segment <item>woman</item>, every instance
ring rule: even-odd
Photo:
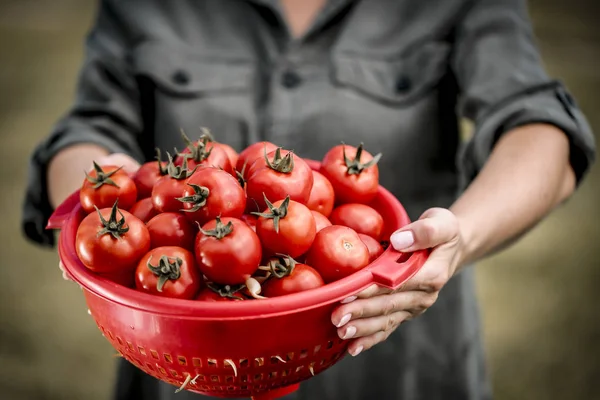
[[[313,0],[107,1],[102,0],[95,25],[88,39],[75,105],[34,153],[24,213],[24,229],[31,239],[51,246],[53,237],[42,229],[51,210],[78,186],[91,161],[122,165],[131,170],[152,157],[154,148],[181,148],[179,127],[190,133],[205,125],[222,141],[240,149],[253,142],[267,139],[315,160],[340,141],[355,145],[362,141],[370,152],[383,152],[380,181],[402,201],[415,222],[392,236],[392,244],[400,251],[433,248],[426,266],[396,294],[374,286],[340,304],[331,318],[341,337],[351,341],[348,358],[303,385],[290,399],[490,399],[491,395],[485,368],[471,263],[513,242],[571,195],[594,159],[594,139],[583,116],[561,84],[547,78],[534,43],[524,0],[389,1]],[[173,399],[173,387],[157,382],[125,362],[121,363],[115,399]],[[462,146],[459,135],[459,117],[473,121],[475,134]],[[189,393],[179,393],[177,399],[203,398]]]

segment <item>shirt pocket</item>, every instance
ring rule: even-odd
[[[439,41],[430,41],[418,46],[414,46],[397,56],[384,57],[380,56],[375,57],[359,53],[344,51],[335,54],[332,61],[333,67],[332,78],[334,85],[344,87],[378,102],[389,106],[398,107],[408,106],[418,101],[438,85],[442,78],[448,73],[449,67],[448,62],[450,51],[450,44]]]

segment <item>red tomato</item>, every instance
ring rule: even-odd
[[[144,223],[139,219],[128,212],[117,208],[116,201],[112,208],[105,208],[86,216],[79,225],[76,236],[76,250],[79,258],[86,267],[95,272],[104,273],[135,269],[138,261],[150,249],[150,234]]]
[[[314,170],[312,171],[313,177],[313,184],[307,204],[306,204],[309,209],[319,212],[326,217],[329,217],[333,209],[335,200],[334,189],[330,181],[320,173]]]
[[[202,277],[195,262],[193,253],[183,248],[175,246],[165,246],[150,250],[140,261],[135,272],[135,282],[137,290],[164,297],[168,297],[184,299],[194,299],[201,287],[202,281]]]
[[[202,289],[197,296],[195,300],[215,302],[224,301],[244,300],[244,296],[243,296],[238,292],[242,289],[238,286],[232,288],[228,285],[223,286],[219,286],[212,284],[208,284],[207,287]]]
[[[369,263],[373,262],[376,259],[382,254],[383,254],[384,250],[381,244],[377,240],[370,236],[365,234],[359,233],[360,238],[367,247],[370,255]]]
[[[281,200],[272,204],[268,201],[268,207],[264,212],[259,214],[259,218],[257,222],[256,231],[261,242],[267,253],[280,254],[285,254],[291,256],[292,258],[300,256],[310,248],[316,234],[316,225],[315,220],[311,212],[305,205],[291,200],[288,195],[285,200]]]
[[[134,270],[127,269],[127,270],[105,273],[97,273],[101,277],[107,279],[113,282],[129,288],[135,288]]]
[[[356,204],[348,203],[340,206],[334,209],[330,217],[330,221],[335,225],[341,225],[349,227],[356,231],[358,233],[362,233],[370,236],[380,241],[384,226],[383,217],[376,210],[369,206],[362,204]]]
[[[364,150],[362,144],[357,148],[343,144],[334,147],[327,152],[322,161],[320,171],[331,183],[334,189],[337,203],[341,204],[346,203],[368,203],[377,195],[379,180],[379,172],[377,164],[382,154],[378,154],[374,158],[371,154]]]
[[[159,179],[153,187],[151,199],[155,209],[160,212],[176,212],[181,211],[183,207],[182,203],[178,200],[182,195],[186,187],[186,180],[196,172],[196,167],[190,169],[187,164],[187,159],[184,159],[182,166],[175,166],[170,155],[169,156],[168,174]]]
[[[277,149],[279,147],[274,144],[266,141],[262,141],[253,144],[249,146],[240,153],[235,167],[236,170],[242,172],[245,178],[247,177],[245,172],[256,159]]]
[[[266,297],[276,297],[308,290],[320,287],[325,285],[322,276],[314,269],[306,264],[297,263],[290,257],[277,257],[270,261],[268,266],[271,267],[272,275],[262,286],[262,290],[261,294]]]
[[[272,201],[282,200],[289,196],[294,201],[304,204],[308,201],[313,184],[313,178],[312,171],[306,162],[294,154],[286,150],[282,151],[279,148],[274,152],[268,154],[269,161],[267,166],[260,166],[267,161],[259,159],[251,166],[246,184],[246,191],[248,198],[249,207],[258,207],[254,211],[262,210],[267,206],[264,200],[265,196]]]
[[[88,213],[95,211],[96,207],[100,209],[112,207],[116,200],[119,199],[119,207],[124,210],[128,210],[135,204],[137,196],[137,190],[134,182],[120,167],[114,166],[105,166],[101,167],[94,161],[94,169],[87,173],[82,185],[80,192],[80,202],[84,210]]]
[[[214,142],[214,146],[219,147],[226,153],[229,159],[231,167],[233,168],[236,166],[239,155],[238,154],[230,145],[224,143],[218,142]]]
[[[129,212],[137,217],[145,223],[147,223],[151,219],[159,213],[154,207],[151,198],[143,198],[134,204],[129,211]]]
[[[195,250],[196,259],[200,269],[211,282],[223,285],[235,285],[244,283],[258,268],[262,254],[260,241],[256,233],[244,222],[235,218],[218,218],[204,225],[196,237]]]
[[[153,218],[146,224],[149,231],[151,240],[151,248],[170,246],[177,246],[193,251],[196,232],[195,228],[192,224],[184,215],[178,213],[168,212],[159,214]]]
[[[256,231],[256,226],[258,219],[256,216],[248,214],[243,214],[241,218],[241,220],[245,222],[255,231]]]
[[[316,232],[318,232],[324,228],[332,225],[331,221],[326,217],[324,215],[317,211],[311,210],[311,212],[315,220],[316,228]]]
[[[326,283],[330,283],[348,276],[368,265],[369,261],[369,251],[356,232],[350,228],[338,225],[334,225],[321,230],[316,236],[314,242],[307,255],[306,263],[318,271]]]
[[[143,199],[151,196],[153,187],[160,178],[167,174],[167,162],[163,161],[160,161],[160,153],[157,149],[157,161],[147,162],[141,166],[133,177],[138,193],[138,199]]]
[[[233,176],[226,172],[217,168],[207,167],[199,170],[191,176],[188,180],[180,198],[178,200],[182,202],[181,206],[190,220],[202,224],[214,219],[218,216],[225,217],[241,218],[246,206],[246,195],[244,190]]]
[[[211,135],[203,134],[196,142],[192,142],[182,131],[182,137],[187,147],[179,154],[176,164],[183,165],[183,158],[187,158],[188,162],[189,168],[193,168],[198,165],[214,167],[222,169],[228,173],[233,174],[233,169],[228,156],[224,149],[215,143],[210,136]]]

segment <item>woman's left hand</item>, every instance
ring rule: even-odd
[[[414,276],[395,291],[374,284],[357,295],[345,299],[332,315],[332,322],[338,329],[338,335],[343,339],[354,339],[347,350],[353,357],[387,339],[400,324],[421,314],[434,304],[440,291],[456,271],[462,244],[457,218],[450,210],[438,208],[433,208],[428,210],[416,221],[404,227],[392,235],[390,240],[393,247],[398,251],[407,252],[424,249],[433,249],[426,263]]]

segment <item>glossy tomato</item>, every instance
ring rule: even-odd
[[[358,233],[362,233],[370,236],[379,241],[383,232],[384,224],[384,220],[380,213],[371,207],[363,204],[349,203],[340,206],[334,209],[329,219],[335,225],[341,225],[349,227],[356,231]]]
[[[327,152],[322,161],[320,171],[331,183],[334,189],[337,204],[350,203],[369,203],[377,194],[379,182],[379,172],[377,164],[382,154],[378,154],[374,157],[368,152],[364,150],[361,143],[358,148],[343,144],[334,147]]]
[[[266,252],[273,254],[285,254],[291,256],[292,258],[300,256],[310,248],[316,234],[316,224],[312,212],[304,205],[294,201],[288,196],[285,200],[281,200],[271,204],[269,200],[265,199],[268,207],[264,212],[260,214],[257,222],[256,231]]]
[[[264,200],[264,196],[273,201],[283,200],[288,196],[294,201],[304,204],[308,201],[313,184],[313,178],[312,171],[305,161],[291,152],[279,148],[267,156],[268,160],[257,159],[250,169],[246,184],[246,190],[249,207],[258,207],[252,211],[258,211],[262,210],[267,206]],[[266,162],[266,166],[261,164]]]
[[[129,212],[137,217],[145,223],[146,223],[151,219],[158,214],[158,211],[155,209],[151,198],[147,197],[149,198],[144,198],[135,203],[131,208]]]
[[[316,228],[316,232],[318,232],[324,228],[332,225],[331,221],[326,217],[324,215],[317,211],[311,210],[311,212],[315,220]]]
[[[240,286],[240,285],[232,287],[228,285],[216,285],[209,283],[206,288],[204,288],[201,290],[195,300],[215,302],[224,301],[244,300],[244,296],[239,293],[245,286]]]
[[[213,142],[214,146],[221,148],[227,155],[229,159],[231,167],[235,168],[239,156],[237,152],[229,145],[224,143],[218,142]]]
[[[250,214],[243,214],[241,218],[241,220],[245,222],[255,231],[256,231],[256,226],[258,219],[259,218],[255,216]]]
[[[182,195],[186,187],[186,180],[196,172],[197,167],[190,169],[187,163],[187,159],[184,160],[182,165],[176,166],[173,162],[170,155],[168,155],[169,159],[168,170],[168,174],[159,179],[153,188],[151,198],[155,209],[160,212],[176,212],[181,211],[183,207],[182,203],[178,200]]]
[[[218,218],[205,224],[201,229],[196,238],[195,249],[195,255],[200,269],[210,282],[223,285],[235,285],[245,283],[258,268],[262,255],[262,251],[260,241],[256,233],[243,221],[235,218]]]
[[[319,212],[326,217],[329,217],[333,209],[335,200],[334,189],[332,185],[327,178],[319,172],[312,170],[313,178],[313,184],[307,204],[306,204],[309,209]]]
[[[266,141],[261,141],[263,142],[258,142],[251,145],[246,148],[239,154],[235,169],[243,173],[244,177],[247,177],[246,171],[255,160],[277,149],[279,147],[274,144]]]
[[[268,265],[271,269],[272,276],[262,285],[262,295],[266,297],[276,297],[317,288],[325,285],[322,276],[313,268],[304,264],[298,263],[290,257],[281,256],[271,259]]]
[[[223,170],[211,167],[207,167],[199,170],[187,181],[181,197],[178,199],[185,214],[190,220],[202,224],[214,219],[218,216],[225,217],[241,218],[246,206],[246,195],[244,190],[233,176]]]
[[[151,196],[153,187],[159,179],[167,174],[167,162],[161,160],[160,151],[157,149],[157,161],[147,162],[140,167],[133,178],[137,189],[138,199],[143,199]]]
[[[337,225],[333,225],[323,229],[317,234],[313,243],[306,257],[306,263],[318,271],[326,283],[330,283],[350,275],[360,270],[369,264],[369,251],[356,232],[350,228]]]
[[[179,213],[167,212],[158,214],[147,223],[147,227],[150,234],[151,242],[151,248],[167,246],[177,246],[192,251],[194,246],[196,230],[193,224],[183,215]]]
[[[182,132],[182,137],[186,145],[186,147],[179,155],[175,164],[183,164],[183,159],[187,158],[189,167],[193,168],[198,165],[220,168],[233,175],[233,169],[228,156],[224,149],[213,142],[211,136],[205,133],[197,141],[193,142]]]
[[[365,234],[359,233],[360,238],[367,247],[370,255],[369,262],[371,263],[381,255],[385,251],[381,244],[377,240],[370,236]]]
[[[190,251],[180,247],[174,246],[166,246],[153,249],[142,257],[135,272],[135,283],[138,290],[160,296],[184,299],[194,299],[201,287],[202,283],[202,277],[195,261],[194,256]]]
[[[79,258],[86,267],[95,272],[104,273],[135,269],[138,261],[150,249],[150,235],[148,229],[142,221],[127,211],[119,210],[116,201],[112,208],[104,208],[86,216],[79,225],[76,236],[76,250]]]
[[[80,203],[85,212],[90,213],[97,209],[111,208],[118,198],[120,209],[128,210],[135,204],[137,197],[137,190],[134,181],[119,167],[110,165],[101,167],[95,161],[93,170],[87,173],[80,190]]]

